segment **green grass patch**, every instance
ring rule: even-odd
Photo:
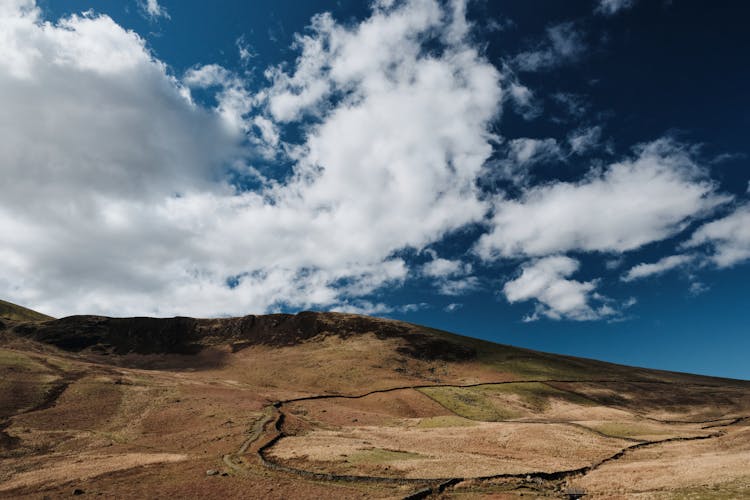
[[[454,387],[439,387],[418,389],[423,393],[457,415],[471,420],[490,421],[501,421],[520,417],[529,412],[540,412],[548,408],[551,399],[563,400],[573,404],[585,406],[596,406],[594,402],[580,395],[560,390],[538,382],[521,382],[502,384],[490,384],[464,388]],[[508,396],[516,396],[518,401],[510,401]]]
[[[0,348],[0,369],[7,369],[39,372],[40,371],[45,372],[49,371],[44,365],[21,353],[14,351]]]
[[[634,438],[647,435],[651,436],[656,435],[663,436],[676,434],[672,430],[646,424],[622,422],[609,422],[596,425],[587,426],[599,432],[613,437]]]
[[[478,425],[474,421],[454,415],[450,415],[446,416],[439,416],[423,418],[420,420],[416,427],[421,428],[432,428],[455,427],[468,427]]]
[[[519,413],[508,407],[504,407],[493,403],[481,389],[477,388],[435,387],[433,388],[424,388],[418,389],[423,393],[457,415],[468,419],[482,421],[501,421],[517,417]]]
[[[372,464],[377,464],[388,463],[396,461],[426,458],[426,456],[416,453],[397,450],[393,450],[378,448],[373,448],[371,449],[361,450],[348,456],[347,459],[350,463],[356,463],[363,464],[367,463]]]
[[[608,375],[621,372],[623,367],[593,360],[579,359],[529,350],[490,342],[454,334],[435,329],[427,328],[428,332],[444,340],[473,348],[477,354],[476,360],[481,364],[500,372],[513,374],[526,379],[535,379],[584,380]]]
[[[583,406],[596,406],[596,403],[585,397],[577,394],[555,388],[543,383],[533,382],[518,382],[520,383],[498,384],[492,384],[475,387],[488,395],[513,395],[518,396],[523,404],[527,407],[535,411],[543,411],[548,407],[551,399],[556,399]]]

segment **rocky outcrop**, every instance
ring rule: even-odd
[[[293,345],[321,336],[335,335],[343,338],[369,333],[381,338],[401,338],[405,341],[400,353],[424,359],[441,359],[454,361],[472,358],[476,355],[473,349],[443,339],[420,333],[415,326],[395,321],[347,314],[325,313],[307,311],[296,314],[251,315],[242,317],[215,319],[200,319],[184,317],[164,318],[135,317],[131,318],[115,318],[99,316],[72,316],[44,322],[23,323],[13,327],[16,334],[72,351],[90,350],[115,354],[137,353],[142,354],[165,353],[192,354],[209,345],[229,344],[236,350],[251,345],[269,345],[278,346]]]

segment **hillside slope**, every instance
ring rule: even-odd
[[[54,318],[21,306],[2,300],[0,300],[0,319],[4,319],[14,321],[46,321],[51,320]]]
[[[404,497],[421,490],[422,495],[475,497],[529,494],[555,497],[572,487],[585,489],[592,496],[722,495],[735,498],[750,492],[750,473],[744,465],[750,460],[750,382],[636,368],[496,344],[402,322],[346,314],[308,312],[222,319],[69,317],[57,320],[7,323],[0,337],[0,498],[68,494],[75,489],[122,498],[164,496],[341,497]]]

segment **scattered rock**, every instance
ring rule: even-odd
[[[74,489],[72,494],[78,496],[78,495],[82,495],[86,492],[83,489],[77,488],[75,489]]]
[[[210,469],[206,471],[206,475],[209,476],[214,476],[219,474],[219,471],[214,469]]]

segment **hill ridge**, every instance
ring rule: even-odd
[[[44,314],[22,306],[0,299],[0,319],[4,319],[12,321],[47,321],[55,318]]]

